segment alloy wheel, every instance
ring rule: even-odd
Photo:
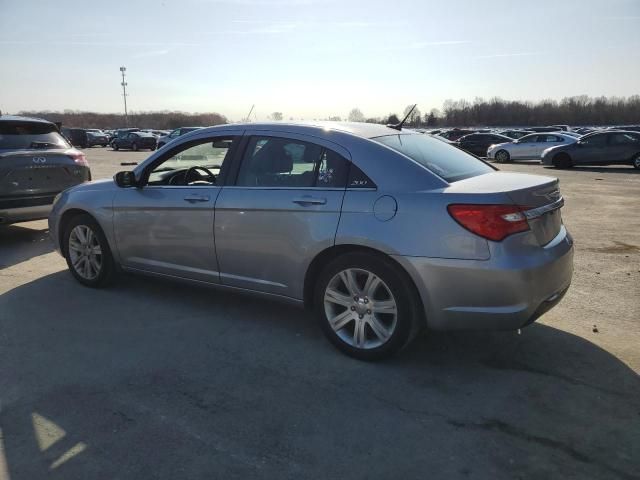
[[[396,301],[391,291],[384,281],[373,273],[363,269],[350,268],[337,273],[329,282],[325,290],[324,299],[324,310],[330,326],[339,338],[348,345],[361,349],[371,349],[379,347],[388,341],[394,333],[397,323],[398,309]]]
[[[68,245],[69,257],[72,265],[76,273],[81,277],[87,280],[93,280],[100,274],[103,262],[102,251],[98,237],[92,229],[86,225],[76,225],[70,233]]]

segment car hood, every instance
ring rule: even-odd
[[[571,143],[573,144],[559,145],[550,147],[544,150],[543,155],[544,156],[562,151],[565,151],[570,150],[574,147],[575,143]]]
[[[113,179],[100,179],[98,180],[92,181],[80,184],[68,190],[72,192],[85,191],[103,191],[114,190],[118,188]]]
[[[491,144],[490,147],[491,149],[495,149],[495,148],[507,146],[516,145],[514,142],[501,142],[503,143],[499,143]]]

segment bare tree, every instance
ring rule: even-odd
[[[282,121],[284,117],[282,112],[274,112],[270,115],[270,119],[274,121]]]
[[[416,106],[411,113],[411,114],[407,120],[406,124],[410,126],[419,126],[421,123],[421,113],[418,107]],[[404,110],[403,115],[403,119],[413,107],[413,105],[408,105]]]
[[[351,122],[363,122],[365,121],[365,117],[363,113],[357,108],[354,108],[349,112],[348,119]]]

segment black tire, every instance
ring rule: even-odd
[[[113,143],[112,146],[113,150],[118,151],[119,149],[119,147],[117,143]]]
[[[632,160],[632,164],[634,168],[640,170],[640,152],[634,156]]]
[[[566,152],[562,152],[555,155],[552,160],[552,164],[557,168],[561,169],[565,169],[573,167],[573,163],[571,158]]]
[[[138,151],[139,149],[138,144],[134,142],[132,145],[132,150],[134,151]]]
[[[94,218],[87,214],[81,214],[72,218],[65,227],[62,239],[62,251],[70,271],[77,281],[86,286],[94,288],[98,288],[106,286],[113,281],[115,273],[115,266],[112,254],[106,238],[101,228]],[[74,229],[79,226],[84,226],[90,228],[97,240],[101,251],[100,257],[100,268],[95,278],[85,278],[77,271],[73,264],[69,247],[70,238]]]
[[[326,337],[342,352],[357,359],[368,361],[384,359],[398,352],[412,340],[420,329],[422,317],[420,313],[421,303],[412,281],[403,270],[390,260],[380,255],[361,252],[355,252],[342,255],[330,262],[321,272],[316,282],[314,294],[314,306],[316,317]],[[335,306],[325,307],[325,291],[340,273],[349,269],[371,272],[383,282],[382,288],[386,288],[391,293],[397,307],[394,327],[388,339],[380,345],[374,344],[380,340],[375,334],[370,324],[361,327],[367,342],[373,336],[373,346],[361,348],[348,343],[331,327],[327,311]],[[357,320],[355,318],[358,314],[354,306],[338,306],[341,310],[338,316],[344,313],[355,316],[353,321],[349,321],[340,331],[343,336],[354,335]],[[359,318],[371,317],[371,311],[363,311]],[[351,299],[348,293],[344,293],[345,298]],[[375,305],[373,298],[371,305]]]
[[[497,162],[500,163],[509,163],[511,160],[509,152],[503,149],[502,149],[497,152],[496,153],[494,157]]]

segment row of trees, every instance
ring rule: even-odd
[[[607,125],[640,123],[640,95],[625,97],[591,97],[583,95],[565,98],[559,101],[553,100],[543,100],[538,102],[516,101],[504,100],[496,97],[489,100],[477,98],[472,101],[464,100],[446,100],[441,110],[433,109],[423,115],[417,106],[407,120],[406,125],[412,127],[471,126],[525,126],[561,124],[578,125]],[[169,129],[191,125],[213,125],[227,123],[227,117],[218,113],[188,113],[176,111],[161,111],[159,112],[137,112],[129,115],[129,125],[157,129]],[[24,115],[34,116],[62,123],[67,126],[73,126],[89,128],[112,128],[125,127],[122,114],[86,112],[66,110],[62,112],[40,111],[19,112]],[[383,117],[366,117],[359,108],[353,108],[345,119],[354,122],[383,123],[397,123],[407,115],[413,105],[408,105],[401,116],[393,113]],[[284,119],[283,112],[274,112],[269,116],[271,120],[280,121]],[[340,116],[331,116],[324,120],[342,121]]]
[[[183,126],[207,126],[228,123],[227,119],[224,115],[217,113],[188,113],[176,111],[162,111],[158,112],[136,112],[128,114],[129,126],[163,130],[169,130]],[[123,114],[87,112],[66,110],[62,112],[42,111],[22,111],[20,115],[37,117],[56,122],[61,122],[64,126],[88,128],[98,128],[105,129],[126,127]]]
[[[533,126],[559,124],[580,125],[607,125],[640,123],[640,95],[625,97],[591,97],[584,95],[565,98],[559,101],[553,100],[544,100],[537,102],[515,101],[504,100],[496,97],[489,100],[478,98],[472,101],[464,100],[445,100],[442,110],[433,109],[423,115],[416,106],[405,124],[412,127],[466,126],[513,126],[522,125]],[[347,117],[348,121],[375,123],[395,123],[400,122],[398,114],[390,114],[385,117],[367,117],[357,108],[353,108]],[[413,105],[409,105],[404,110],[403,114],[400,118],[404,118]]]

